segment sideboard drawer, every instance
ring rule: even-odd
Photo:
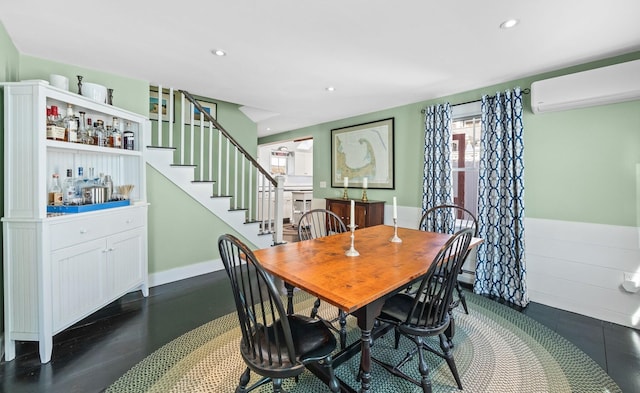
[[[100,215],[88,217],[74,217],[70,220],[50,225],[51,241],[51,249],[55,250],[67,247],[84,242],[101,238],[116,233],[146,225],[145,209],[137,208],[127,208],[122,210],[118,209],[113,211],[103,211]]]

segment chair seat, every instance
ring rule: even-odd
[[[276,348],[277,344],[281,347],[281,351],[284,362],[290,363],[305,362],[311,360],[315,360],[324,358],[330,354],[336,347],[337,342],[334,336],[322,320],[314,319],[300,315],[288,315],[294,346],[296,359],[292,362],[286,350],[286,343],[282,334],[282,328],[280,320],[266,328],[269,334],[265,335],[263,329],[255,333],[256,342],[261,342],[262,352],[262,357],[267,358],[270,346],[271,353],[277,353]],[[278,334],[277,341],[274,332]]]
[[[401,324],[405,323],[415,301],[414,296],[404,293],[399,293],[386,300],[382,308],[381,313],[378,319],[394,324]],[[437,319],[435,313],[428,314],[424,313],[419,321],[415,317],[411,319],[409,325],[430,326],[438,330],[448,322],[448,318],[442,323],[436,320]],[[429,302],[425,302],[419,301],[417,309],[420,309],[424,305],[426,309],[429,309]],[[437,307],[433,307],[434,311]]]

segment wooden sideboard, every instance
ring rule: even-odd
[[[369,200],[365,202],[361,200],[355,200],[355,210],[354,215],[357,228],[363,228],[384,224],[384,201],[373,201]],[[339,198],[340,199],[326,198],[326,209],[331,211],[338,215],[348,227],[350,224],[350,200]]]

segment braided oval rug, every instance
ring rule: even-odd
[[[455,311],[456,329],[453,352],[465,392],[520,393],[589,393],[613,393],[622,391],[601,367],[575,346],[551,330],[522,314],[498,303],[480,296],[467,293],[470,315],[466,315],[459,306]],[[160,348],[128,371],[107,389],[106,393],[159,392],[203,392],[217,393],[234,392],[239,378],[245,367],[239,352],[240,333],[236,314],[232,313],[205,324],[181,336]],[[422,392],[420,387],[393,376],[372,362],[372,391],[376,393]],[[434,393],[459,391],[449,369],[444,361],[435,355],[427,354]],[[398,351],[393,349],[393,332],[375,341],[372,351],[373,357],[395,365],[414,345],[402,337]],[[287,380],[282,384],[287,392],[313,393],[330,391],[312,374],[306,370],[297,383],[293,379]],[[337,368],[336,373],[341,380],[358,390],[360,385],[355,380],[359,364],[359,355]],[[295,295],[295,309],[297,313],[309,315],[314,299],[299,290]],[[348,317],[348,342],[359,340],[359,333],[354,317]],[[403,367],[403,371],[415,377],[419,377],[416,358]],[[335,308],[323,303],[320,315],[329,316],[337,313]],[[258,392],[272,392],[271,384],[259,388]],[[260,379],[252,372],[252,382]],[[432,343],[439,349],[436,337]]]

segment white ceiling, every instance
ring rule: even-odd
[[[439,1],[417,0],[334,0],[314,1],[292,0],[188,0],[168,2],[145,0],[124,1],[42,0],[0,0],[0,19],[20,53],[112,73],[187,90],[195,94],[244,105],[246,114],[258,122],[258,135],[262,136],[448,95],[582,63],[640,50],[640,0],[467,0]],[[499,24],[509,18],[518,18],[521,24],[510,30],[499,29]],[[224,49],[229,56],[216,57],[209,52],[214,48]],[[325,91],[327,86],[335,86],[335,92]]]

